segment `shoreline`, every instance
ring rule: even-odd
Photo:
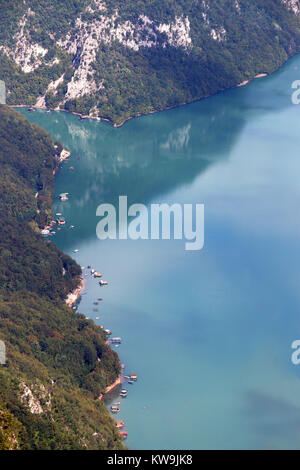
[[[123,383],[122,379],[122,375],[120,375],[111,385],[106,387],[105,391],[98,397],[98,400],[102,401],[105,396],[106,395],[112,391]]]
[[[129,120],[145,116],[162,112],[174,109],[206,99],[228,90],[245,86],[250,83],[256,79],[261,78],[265,78],[271,74],[265,73],[260,73],[251,78],[233,86],[219,91],[210,95],[205,96],[201,98],[197,98],[191,101],[180,103],[176,105],[167,107],[163,109],[159,110],[153,110],[146,113],[139,113],[124,119],[121,123],[118,124],[114,122],[109,118],[103,117],[95,117],[88,115],[81,114],[76,112],[69,111],[65,109],[55,108],[51,108],[44,106],[28,105],[24,104],[14,105],[7,105],[8,107],[13,108],[30,108],[41,110],[47,110],[54,111],[63,112],[86,119],[90,119],[98,122],[105,121],[112,125],[115,128],[119,128],[123,126]]]
[[[65,301],[66,305],[71,308],[79,299],[84,288],[85,284],[84,280],[82,277],[80,283],[76,288],[76,289],[70,292],[69,293],[66,298]]]
[[[241,87],[246,85],[250,83],[254,80],[259,78],[263,78],[268,76],[268,74],[266,73],[262,73],[257,75],[252,79],[246,80],[237,85],[237,87]]]

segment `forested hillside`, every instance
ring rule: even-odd
[[[105,117],[118,124],[128,117],[163,109],[202,98],[252,78],[257,74],[273,72],[292,55],[300,50],[300,2],[296,0],[72,0],[14,0],[10,1],[0,0],[0,77],[6,81],[8,92],[8,104],[28,104],[60,108],[96,117]]]
[[[122,443],[104,404],[97,399],[104,389],[116,379],[121,371],[117,355],[108,347],[102,330],[84,316],[76,313],[64,304],[65,296],[79,284],[81,269],[77,264],[40,235],[40,229],[49,219],[51,213],[53,172],[57,164],[57,154],[62,147],[54,144],[45,131],[28,123],[20,114],[0,105],[0,200],[1,210],[0,233],[0,340],[5,342],[7,353],[7,365],[0,365],[0,449],[111,449],[122,448]]]

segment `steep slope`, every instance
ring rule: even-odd
[[[8,104],[34,104],[60,108],[93,116],[105,117],[118,124],[128,117],[157,110],[202,98],[229,87],[234,86],[261,73],[271,73],[292,55],[299,51],[300,41],[300,0],[168,0],[70,0],[63,2],[55,0],[18,0],[11,2],[0,0],[0,77],[5,80],[8,90]]]
[[[7,357],[7,365],[0,365],[0,449],[114,449],[123,447],[118,434],[104,404],[97,399],[107,386],[116,380],[121,371],[117,355],[108,347],[102,330],[84,316],[76,313],[64,304],[67,293],[76,287],[80,280],[81,269],[73,260],[64,254],[40,235],[40,227],[50,219],[53,172],[57,165],[57,153],[62,149],[53,143],[45,131],[28,123],[24,117],[5,106],[0,106],[0,202],[1,210],[0,233],[0,340],[5,342]],[[40,196],[34,197],[38,190]]]

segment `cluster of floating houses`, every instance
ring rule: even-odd
[[[57,230],[61,230],[61,226],[66,226],[66,221],[62,214],[57,211],[55,220],[52,221],[49,228],[45,228],[41,233],[46,236],[55,234],[55,231],[51,230],[54,225],[57,224]],[[85,273],[85,277],[90,276],[95,279],[99,280],[99,287],[107,286],[108,282],[102,279],[103,275],[90,266],[87,266],[87,272]],[[112,332],[108,329],[104,329],[103,325],[100,325],[107,338],[108,344],[119,347],[122,342],[122,337],[112,337]],[[128,435],[127,431],[122,430],[126,425],[124,421],[116,421],[116,426],[120,433],[121,439],[126,439]],[[117,401],[112,404],[110,408],[112,414],[117,415],[120,411],[121,402]],[[123,375],[123,378],[131,385],[137,381],[137,376],[135,373],[130,375]],[[58,198],[63,202],[69,200],[69,193],[65,192],[59,195]],[[128,395],[128,390],[122,387],[119,393],[120,398],[125,399]],[[98,298],[93,304],[98,307],[99,302],[103,300],[102,298]],[[93,312],[98,312],[98,308],[93,308]],[[72,251],[78,253],[78,248]],[[34,109],[29,108],[28,111],[33,111]],[[73,224],[68,228],[73,229]],[[73,306],[74,311],[78,306]],[[83,266],[81,270],[86,270]],[[99,320],[98,315],[95,320]],[[125,368],[123,364],[121,368]],[[84,293],[80,294],[84,296]]]
[[[122,439],[127,439],[128,435],[127,431],[122,430],[126,425],[124,421],[116,421],[116,426],[118,430],[119,428],[120,435]],[[118,414],[120,412],[120,408],[121,402],[117,401],[112,404],[110,408],[112,413],[114,414]],[[132,374],[129,376],[122,376],[126,379],[128,379],[128,383],[134,384],[137,380],[137,376],[136,374]],[[128,390],[124,388],[121,388],[119,395],[122,399],[126,398],[128,395]]]
[[[78,120],[82,121],[86,120],[87,117],[82,115],[79,115]],[[35,110],[35,108],[34,107],[31,107],[27,108],[27,111],[30,112],[34,112]],[[51,113],[51,109],[47,108],[45,111],[46,114]],[[93,117],[93,119],[97,121],[101,121],[101,118],[99,117]],[[73,113],[76,114],[78,115],[78,113]]]
[[[101,327],[106,336],[108,344],[119,347],[122,342],[122,337],[112,337],[112,333],[110,329],[105,329],[102,324]],[[94,269],[90,265],[86,267],[88,271],[85,274],[85,276],[90,276],[97,280],[100,279],[99,284],[101,286],[106,286],[108,283],[102,280],[103,275]],[[128,432],[123,429],[126,425],[125,422],[120,420],[121,421],[116,421],[116,426],[120,433],[121,439],[126,439],[128,436]],[[117,415],[120,411],[121,401],[115,401],[110,405],[110,410],[113,415]],[[125,379],[129,385],[133,385],[137,380],[137,374],[132,374],[128,375],[123,375],[123,379]],[[124,400],[128,395],[128,390],[122,386],[119,392],[119,397]],[[97,301],[93,302],[93,305],[98,306],[99,302],[103,300],[102,298],[98,298]],[[93,311],[98,311],[98,308],[93,308]],[[122,365],[122,369],[124,369],[125,365]],[[99,320],[99,317],[96,317],[96,320]]]

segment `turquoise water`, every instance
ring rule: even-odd
[[[300,448],[300,368],[291,363],[291,342],[300,337],[300,233],[299,214],[300,192],[300,106],[291,105],[291,83],[300,77],[300,56],[297,56],[271,77],[257,80],[245,87],[231,90],[195,104],[130,121],[118,130],[103,122],[83,121],[67,113],[22,112],[32,121],[39,124],[71,150],[72,156],[56,177],[55,194],[70,192],[69,202],[54,201],[54,212],[63,212],[68,225],[53,237],[59,247],[74,257],[83,266],[91,265],[103,274],[109,285],[101,289],[95,279],[87,278],[79,310],[97,322],[124,339],[117,351],[128,372],[138,373],[138,383],[126,386],[130,393],[122,403],[118,418],[126,420],[129,446],[133,449],[237,449]],[[205,247],[199,252],[185,252],[183,241],[99,241],[96,236],[96,207],[103,202],[116,204],[120,195],[128,195],[129,203],[205,203]],[[97,313],[92,302],[103,296]]]

